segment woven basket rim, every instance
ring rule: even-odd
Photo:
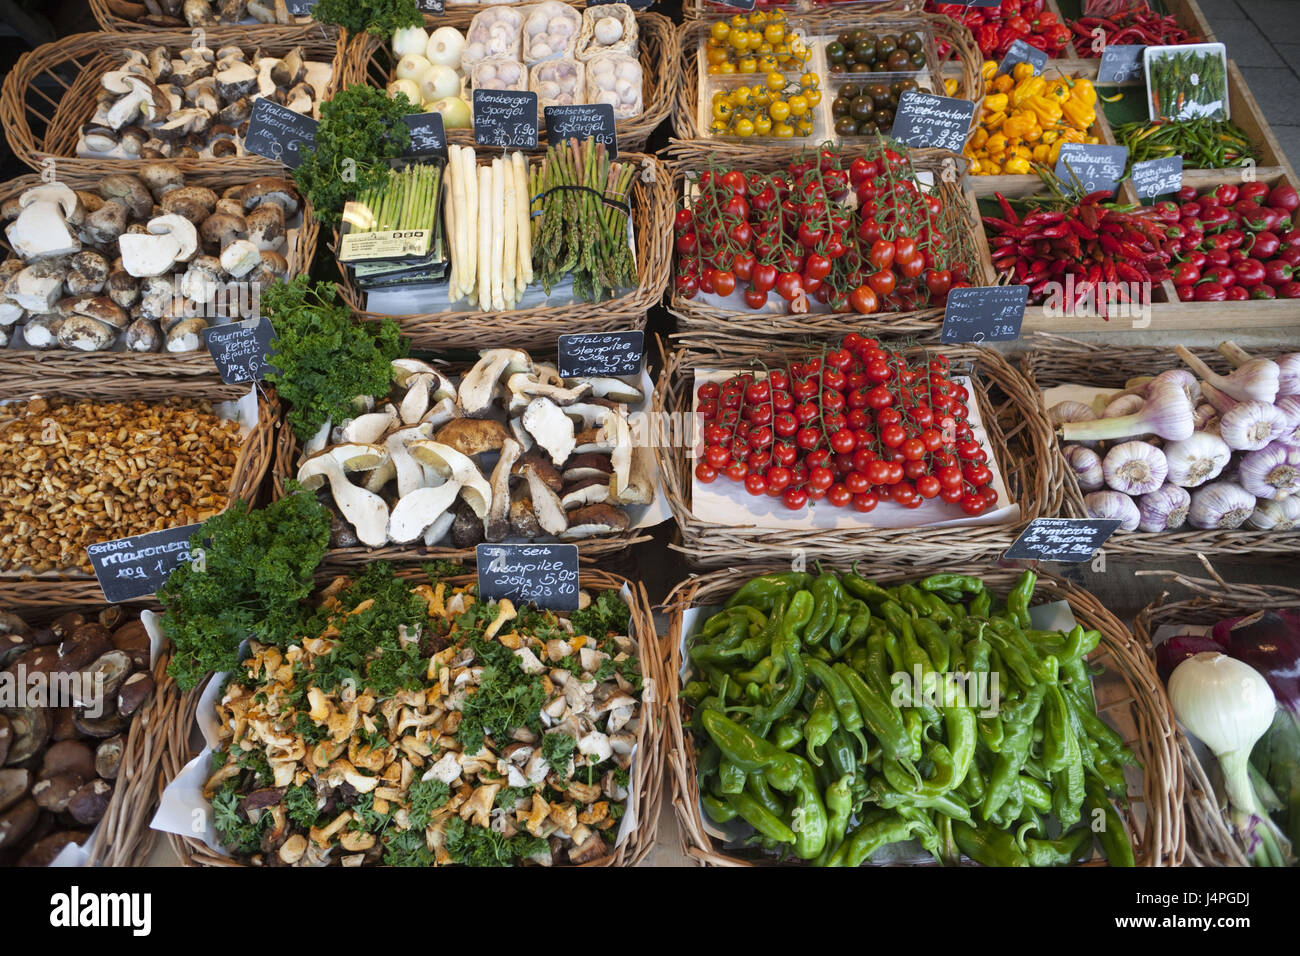
[[[638,735],[637,754],[629,787],[629,812],[635,813],[635,822],[623,844],[605,857],[580,866],[637,866],[655,844],[660,812],[664,767],[662,742],[667,696],[650,601],[643,585],[618,574],[591,568],[580,569],[581,588],[628,588],[632,617],[630,630],[634,631],[645,685],[642,697],[642,719]],[[199,751],[192,751],[189,743],[199,698],[208,679],[185,695],[165,729],[166,743],[156,787],[160,793]],[[167,834],[168,839],[184,866],[216,866],[239,867],[247,865],[215,853],[197,839]],[[405,568],[396,571],[401,578],[419,578],[419,569]],[[442,579],[449,583],[472,583],[476,578],[469,575]],[[336,573],[318,570],[317,584],[323,584]]]
[[[90,10],[101,30],[108,33],[123,33],[136,35],[155,32],[161,29],[187,29],[182,23],[171,27],[160,27],[141,23],[114,13],[108,0],[89,0]],[[289,28],[319,28],[331,32],[341,31],[339,27],[320,23],[309,18],[301,22],[286,24],[242,23],[221,25],[226,29],[256,32]]]
[[[1182,828],[1182,766],[1174,753],[1172,710],[1149,657],[1138,645],[1129,631],[1091,594],[1056,576],[1039,570],[1034,605],[1044,600],[1067,600],[1080,622],[1103,632],[1099,650],[1107,659],[1107,671],[1116,671],[1130,692],[1129,703],[1136,708],[1135,722],[1141,739],[1126,741],[1143,762],[1142,786],[1131,798],[1146,804],[1147,816],[1140,824],[1132,813],[1123,813],[1134,841],[1135,855],[1139,866],[1180,865],[1185,851]],[[691,739],[683,722],[679,697],[683,612],[688,608],[716,602],[712,600],[758,574],[789,569],[789,564],[722,569],[686,580],[673,589],[664,603],[671,620],[663,642],[664,674],[670,695],[667,708],[668,736],[665,746],[667,768],[684,854],[702,866],[738,866],[769,865],[758,860],[729,855],[708,836],[698,806],[698,791]],[[959,569],[945,565],[945,570],[977,574],[998,587],[1008,586],[1022,571],[976,563]],[[873,578],[883,583],[918,578],[923,572],[912,570],[884,570]]]

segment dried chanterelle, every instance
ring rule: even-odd
[[[0,569],[43,571],[77,568],[90,571],[85,545],[202,521],[226,507],[242,440],[238,423],[219,417],[207,402],[173,398],[158,402],[117,402],[35,398],[9,407],[0,427]]]

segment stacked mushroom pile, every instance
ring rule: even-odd
[[[215,3],[207,0],[106,0],[110,11],[118,17],[153,27],[193,27],[248,23],[287,25],[310,22],[310,16],[296,16],[291,13],[285,0],[219,0]]]
[[[650,505],[654,495],[653,467],[646,442],[634,441],[628,406],[644,399],[639,388],[613,378],[562,379],[554,366],[536,362],[519,349],[488,349],[456,387],[444,374],[416,359],[395,360],[395,396],[334,428],[328,421],[304,449],[297,477],[306,488],[328,488],[337,517],[332,542],[335,547],[448,542],[460,549],[486,541],[554,537],[565,541],[627,530],[631,524],[625,505]]]
[[[331,64],[307,60],[301,46],[278,58],[255,52],[250,58],[239,46],[227,45],[214,51],[206,46],[183,49],[175,60],[164,45],[149,51],[129,50],[122,65],[100,77],[102,89],[94,116],[81,127],[75,155],[132,159],[233,157],[244,155],[242,142],[255,100],[264,97],[300,114],[314,115],[332,71]]]
[[[90,618],[75,612],[63,614],[49,626],[34,629],[13,613],[0,612],[0,664],[5,682],[25,691],[22,703],[0,708],[0,855],[0,865],[48,865],[68,844],[83,844],[107,810],[123,758],[130,721],[148,700],[155,686],[149,670],[149,639],[140,620],[118,606],[109,606]]]
[[[115,173],[101,179],[96,190],[74,190],[58,182],[36,186],[6,202],[0,210],[9,244],[17,255],[0,264],[0,347],[9,344],[14,327],[22,327],[19,343],[35,349],[108,350],[120,341],[125,349],[139,352],[197,350],[207,317],[236,318],[252,305],[252,285],[279,281],[288,273],[289,224],[300,208],[298,195],[291,181],[272,176],[229,187],[219,194],[210,188],[186,185],[181,170],[169,163],[142,164],[137,175]],[[250,285],[233,293],[224,285],[233,279]]]

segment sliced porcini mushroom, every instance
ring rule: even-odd
[[[12,707],[3,709],[3,714],[8,718],[11,737],[7,759],[9,765],[19,764],[40,751],[50,736],[51,726],[45,709],[32,707]]]
[[[560,387],[550,383],[539,381],[532,375],[525,373],[517,373],[508,377],[507,386],[512,395],[525,405],[532,399],[538,397],[546,397],[555,404],[561,406],[569,405],[582,400],[591,393],[591,385],[582,382],[571,388]]]
[[[421,372],[410,376],[406,380],[407,390],[400,403],[399,410],[401,421],[407,424],[413,424],[420,421],[428,410],[431,403],[431,392],[438,377],[432,373]]]
[[[153,676],[146,671],[142,671],[130,675],[121,685],[117,694],[117,712],[125,716],[131,716],[148,698],[154,687]]]
[[[480,520],[486,516],[491,498],[491,488],[475,463],[468,457],[451,447],[430,439],[420,439],[407,443],[408,453],[419,463],[430,468],[446,481],[455,483],[460,486],[462,495]]]
[[[213,118],[215,123],[237,128],[247,121],[251,115],[253,105],[251,99],[245,96],[234,100],[228,103],[219,110]]]
[[[617,403],[604,399],[593,399],[583,402],[576,403],[565,407],[565,414],[574,419],[576,427],[583,429],[588,429],[606,424],[611,414],[622,413],[626,414],[626,407]]]
[[[124,267],[130,275],[141,278],[162,275],[178,262],[186,262],[194,256],[198,247],[198,233],[193,223],[178,214],[167,214],[150,220],[145,234],[129,232],[121,236],[118,241]]]
[[[488,513],[484,521],[484,535],[486,540],[492,542],[504,541],[510,531],[510,509],[511,505],[510,482],[512,469],[522,453],[522,447],[514,439],[506,437],[501,444],[499,459],[493,470],[490,480],[491,494],[491,502]]]
[[[124,343],[128,351],[142,353],[159,351],[162,344],[162,336],[157,324],[141,316],[130,323],[124,333]]]
[[[152,235],[170,236],[176,240],[179,246],[176,262],[189,262],[198,251],[198,237],[196,225],[185,217],[171,212],[151,219],[147,225],[148,233]]]
[[[464,455],[472,457],[490,451],[500,450],[506,442],[512,440],[504,426],[495,420],[485,419],[457,418],[442,426],[436,433],[434,437],[436,441],[448,445]]]
[[[196,186],[183,186],[168,191],[162,195],[159,204],[165,213],[181,215],[197,226],[202,225],[213,212],[218,198],[214,190]]]
[[[302,80],[306,74],[306,63],[302,47],[297,46],[276,62],[272,70],[271,75],[274,85],[282,87],[290,87]]]
[[[43,260],[23,269],[9,279],[4,288],[5,297],[30,313],[41,314],[51,312],[59,300],[62,291],[65,268],[59,260]]]
[[[524,459],[520,464],[521,472],[529,487],[529,494],[538,524],[545,533],[558,536],[568,528],[569,522],[560,499],[540,474],[535,463]]]
[[[219,260],[211,255],[198,255],[190,262],[186,271],[180,280],[180,292],[186,298],[196,303],[207,304],[214,300],[221,286],[223,272]]]
[[[66,185],[57,182],[44,184],[25,190],[19,198],[19,206],[24,210],[34,204],[47,202],[57,204],[65,221],[73,227],[79,226],[84,219],[86,211],[78,194]]]
[[[379,496],[350,482],[345,473],[372,470],[388,459],[388,453],[381,446],[348,443],[330,447],[308,458],[299,469],[297,477],[299,483],[310,490],[315,490],[328,481],[335,504],[348,522],[353,526],[360,541],[370,547],[378,547],[387,543],[388,506]]]
[[[384,435],[398,423],[397,412],[391,404],[385,404],[377,411],[364,414],[345,422],[339,429],[339,441],[352,443],[373,444],[380,442]]]
[[[180,56],[182,63],[180,67],[174,67],[172,82],[185,86],[200,78],[211,75],[214,65],[214,57],[212,51],[206,47],[195,49],[190,46],[180,51]]]
[[[95,250],[83,250],[72,257],[71,264],[71,271],[65,279],[67,290],[71,296],[96,296],[103,290],[108,278],[110,268],[108,260]]]
[[[94,319],[117,330],[124,329],[128,321],[128,313],[109,297],[100,295],[75,298],[70,301],[70,315],[78,315]]]
[[[606,503],[587,506],[568,513],[568,527],[558,536],[564,540],[576,539],[599,534],[626,531],[630,526],[630,521],[625,512]]]
[[[0,850],[16,846],[24,839],[37,823],[41,815],[41,808],[29,797],[21,800],[0,816]]]
[[[480,352],[480,359],[462,379],[457,398],[458,405],[463,416],[476,418],[485,417],[492,411],[502,376],[508,374],[529,373],[533,369],[531,358],[524,352],[513,349],[493,349]]]
[[[540,537],[543,533],[535,512],[527,484],[523,482],[511,490],[509,513],[510,534],[529,539]]]
[[[79,230],[79,234],[83,241],[96,245],[104,246],[114,242],[125,232],[128,224],[128,209],[126,204],[117,199],[109,199],[100,208],[89,214]]]
[[[627,480],[621,490],[616,490],[611,479],[611,502],[621,504],[649,505],[653,502],[656,470],[651,450],[645,447],[636,447],[632,449],[631,465]]]
[[[515,477],[523,477],[525,466],[531,467],[550,490],[558,493],[564,488],[564,482],[561,472],[545,455],[538,451],[529,451],[522,455],[512,472]]]
[[[236,279],[242,278],[260,265],[261,259],[259,247],[247,239],[238,239],[222,250],[220,258],[221,265],[224,270]]]
[[[184,86],[183,91],[184,100],[195,108],[205,111],[211,117],[218,115],[221,110],[221,102],[215,79],[210,76],[205,76],[196,79]]]
[[[53,314],[31,315],[22,327],[23,340],[28,345],[37,350],[48,350],[58,346],[57,335],[63,321],[62,317]]]
[[[90,665],[80,672],[79,689],[73,693],[73,703],[81,707],[101,711],[114,701],[118,692],[132,671],[132,659],[126,651],[114,649],[102,654]]]
[[[211,123],[211,115],[204,109],[197,107],[188,107],[173,112],[162,122],[151,127],[153,134],[166,143],[184,139],[192,134],[205,132]]]
[[[219,97],[224,101],[236,100],[247,96],[257,89],[257,71],[249,64],[239,59],[222,64],[213,75]]]
[[[532,400],[524,411],[522,417],[523,426],[535,440],[538,446],[549,454],[553,463],[558,466],[568,459],[576,445],[574,423],[560,407],[547,398],[540,397]]]
[[[80,132],[86,148],[95,153],[107,153],[113,151],[122,141],[125,135],[125,131],[120,132],[109,127],[92,124],[85,124]]]
[[[419,487],[402,496],[393,507],[388,524],[388,540],[402,544],[412,542],[418,538],[445,513],[453,507],[460,493],[460,486],[452,480],[436,487]]]
[[[167,331],[164,342],[164,347],[167,352],[176,353],[197,351],[202,345],[202,331],[208,327],[205,318],[192,317],[175,322]]]
[[[257,283],[261,288],[284,279],[287,275],[289,270],[289,264],[287,260],[281,253],[269,250],[261,250],[259,266],[246,276],[247,281]]]
[[[562,476],[566,485],[589,479],[597,479],[607,482],[613,470],[609,455],[591,453],[573,456],[563,465]]]
[[[51,201],[29,203],[14,221],[5,226],[5,235],[14,252],[28,261],[74,254],[81,250],[81,242],[66,220],[59,203]]]
[[[299,195],[292,181],[277,177],[264,177],[246,184],[241,191],[241,197],[246,214],[264,203],[273,202],[281,206],[287,220],[297,213],[299,206]]]
[[[118,773],[122,767],[122,756],[126,750],[126,738],[119,735],[115,737],[110,737],[95,748],[95,754],[94,767],[96,776],[102,777],[106,780],[116,780]]]
[[[272,72],[279,62],[277,58],[263,57],[257,61],[257,96],[262,97],[270,97],[275,94],[277,85],[272,78]]]
[[[316,90],[311,84],[304,82],[298,82],[291,87],[285,95],[285,107],[296,113],[307,115],[312,113],[316,97]]]
[[[251,210],[245,218],[248,239],[261,251],[278,251],[284,248],[287,239],[284,210],[276,203],[265,203]]]
[[[561,498],[562,504],[566,511],[571,511],[591,505],[602,503],[609,499],[609,483],[606,477],[594,477],[581,479],[566,487],[562,493]]]
[[[640,388],[621,379],[609,377],[586,377],[566,379],[565,384],[572,387],[580,383],[591,385],[591,394],[595,397],[609,400],[625,404],[637,404],[643,401],[645,396]]]
[[[57,334],[57,340],[60,346],[71,351],[93,352],[106,350],[112,346],[116,336],[115,330],[96,320],[81,315],[74,315],[63,319]]]
[[[148,63],[150,71],[157,82],[165,82],[171,77],[173,72],[172,59],[169,52],[165,46],[160,45],[153,48],[148,55]]]
[[[424,422],[413,426],[396,430],[388,434],[384,439],[384,447],[388,451],[396,473],[397,487],[399,501],[424,484],[424,468],[407,451],[406,445],[409,441],[431,437],[432,427]]]
[[[612,427],[615,439],[615,446],[610,457],[612,472],[610,479],[611,494],[617,498],[624,494],[630,477],[633,451],[632,437],[626,414],[622,410],[607,420],[606,427]]]

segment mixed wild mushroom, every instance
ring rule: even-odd
[[[0,865],[46,866],[69,844],[82,845],[107,811],[122,764],[131,720],[147,703],[155,687],[149,664],[150,640],[138,616],[118,606],[107,606],[96,613],[66,612],[47,626],[33,627],[13,613],[0,611],[0,675],[5,690],[0,693]]]
[[[238,318],[252,306],[251,286],[281,281],[289,271],[289,240],[301,203],[290,179],[264,177],[218,190],[186,183],[183,173],[170,162],[143,163],[136,173],[106,174],[93,190],[75,190],[59,182],[36,185],[4,203],[0,210],[13,256],[0,264],[0,346],[8,345],[17,327],[22,332],[17,344],[40,350],[104,351],[119,345],[135,352],[185,352],[199,349],[208,317]],[[250,283],[248,289],[222,292],[226,282]]]
[[[267,24],[287,25],[309,22],[310,16],[297,16],[291,13],[284,0],[160,0],[106,0],[108,8],[117,17],[152,27],[195,27],[238,24],[252,22]]]
[[[457,384],[433,366],[413,358],[393,361],[395,391],[385,402],[359,401],[357,417],[334,425],[328,421],[303,448],[296,479],[308,489],[320,489],[338,517],[331,540],[334,547],[448,542],[458,548],[508,540],[548,538],[574,540],[628,529],[632,523],[625,506],[650,504],[654,497],[654,475],[648,442],[638,439],[629,420],[629,406],[644,399],[640,388],[616,378],[561,378],[555,366],[533,361],[527,353],[513,349],[489,349]]]
[[[477,602],[471,589],[395,579],[385,565],[375,564],[358,582],[337,578],[322,594],[318,633],[280,647],[255,642],[218,702],[219,744],[205,789],[220,842],[242,859],[261,865],[481,865],[586,863],[610,853],[629,795],[633,753],[641,723],[641,678],[628,607],[617,592],[607,590],[567,617],[501,602]]]
[[[227,45],[215,50],[204,45],[182,49],[176,59],[165,46],[127,50],[123,63],[100,78],[101,89],[95,113],[81,128],[75,155],[128,159],[188,159],[244,156],[242,142],[256,100],[264,97],[295,112],[314,116],[332,72],[331,64],[308,60],[300,45],[279,58],[256,51],[250,56],[238,45]]]

